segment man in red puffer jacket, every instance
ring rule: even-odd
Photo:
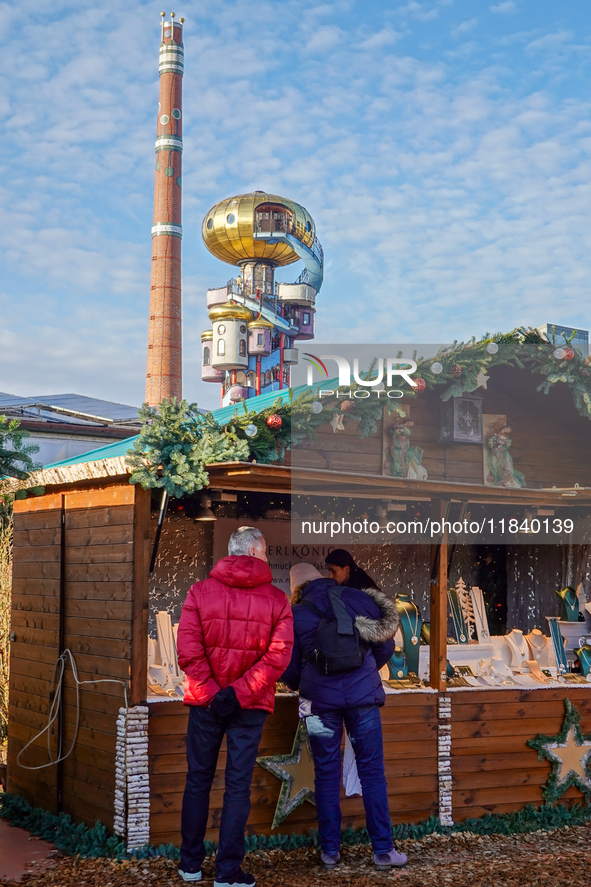
[[[188,771],[182,807],[182,841],[179,873],[184,881],[201,881],[201,867],[205,854],[204,840],[208,817],[210,791],[223,738],[227,738],[227,762],[214,887],[253,887],[255,879],[240,868],[245,852],[244,832],[250,809],[250,786],[257,753],[267,712],[273,712],[276,682],[289,664],[293,643],[293,625],[291,607],[286,594],[272,584],[272,574],[267,562],[265,539],[261,531],[251,527],[241,527],[231,535],[228,546],[229,555],[217,563],[206,580],[198,582],[190,588],[180,619],[177,644],[179,664],[186,674],[184,702],[190,706],[187,739]]]

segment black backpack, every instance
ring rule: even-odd
[[[304,658],[322,673],[328,675],[340,674],[357,669],[363,664],[366,651],[361,641],[359,632],[341,600],[342,590],[339,585],[328,588],[328,595],[332,611],[322,612],[316,605],[304,599],[299,603],[321,617],[315,638],[315,649],[311,652],[303,651]]]

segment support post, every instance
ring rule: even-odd
[[[430,686],[441,692],[446,690],[447,635],[447,606],[448,554],[447,533],[445,529],[440,535],[440,541],[431,545],[431,585],[430,608]],[[432,521],[444,521],[447,513],[447,503],[441,499],[432,499]]]
[[[60,559],[59,582],[59,617],[58,640],[58,658],[63,655],[65,647],[65,615],[66,593],[66,496],[62,493],[61,498],[60,527]],[[56,781],[56,814],[62,813],[63,793],[63,767],[62,754],[64,746],[65,716],[63,699],[64,681],[64,673],[62,672],[59,682],[54,691],[58,696],[59,701],[57,718]]]

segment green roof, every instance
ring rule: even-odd
[[[104,459],[123,457],[133,445],[134,441],[138,439],[140,435],[135,435],[77,456],[44,466],[44,469],[56,468],[97,461]],[[250,398],[246,401],[248,411],[260,412],[268,408],[280,398],[284,403],[288,401],[290,389],[286,388],[281,391],[273,391]],[[217,423],[221,425],[227,423],[236,412],[240,413],[243,409],[242,402],[212,411],[212,415]]]

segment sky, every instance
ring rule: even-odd
[[[227,196],[262,189],[294,199],[311,211],[326,256],[325,282],[317,300],[316,339],[321,342],[445,342],[547,322],[591,328],[591,4],[577,0],[431,0],[310,2],[306,0],[185,0],[174,12],[184,17],[183,294],[184,397],[210,409],[219,404],[219,387],[200,382],[200,333],[210,327],[205,308],[206,289],[223,285],[236,272],[209,254],[201,241],[201,221],[211,206]],[[0,391],[30,396],[71,391],[137,405],[144,400],[149,295],[161,5],[125,0],[116,6],[86,2],[22,0],[17,7],[0,2],[0,111],[3,172],[0,182]],[[302,267],[279,269],[278,280],[294,281]]]

